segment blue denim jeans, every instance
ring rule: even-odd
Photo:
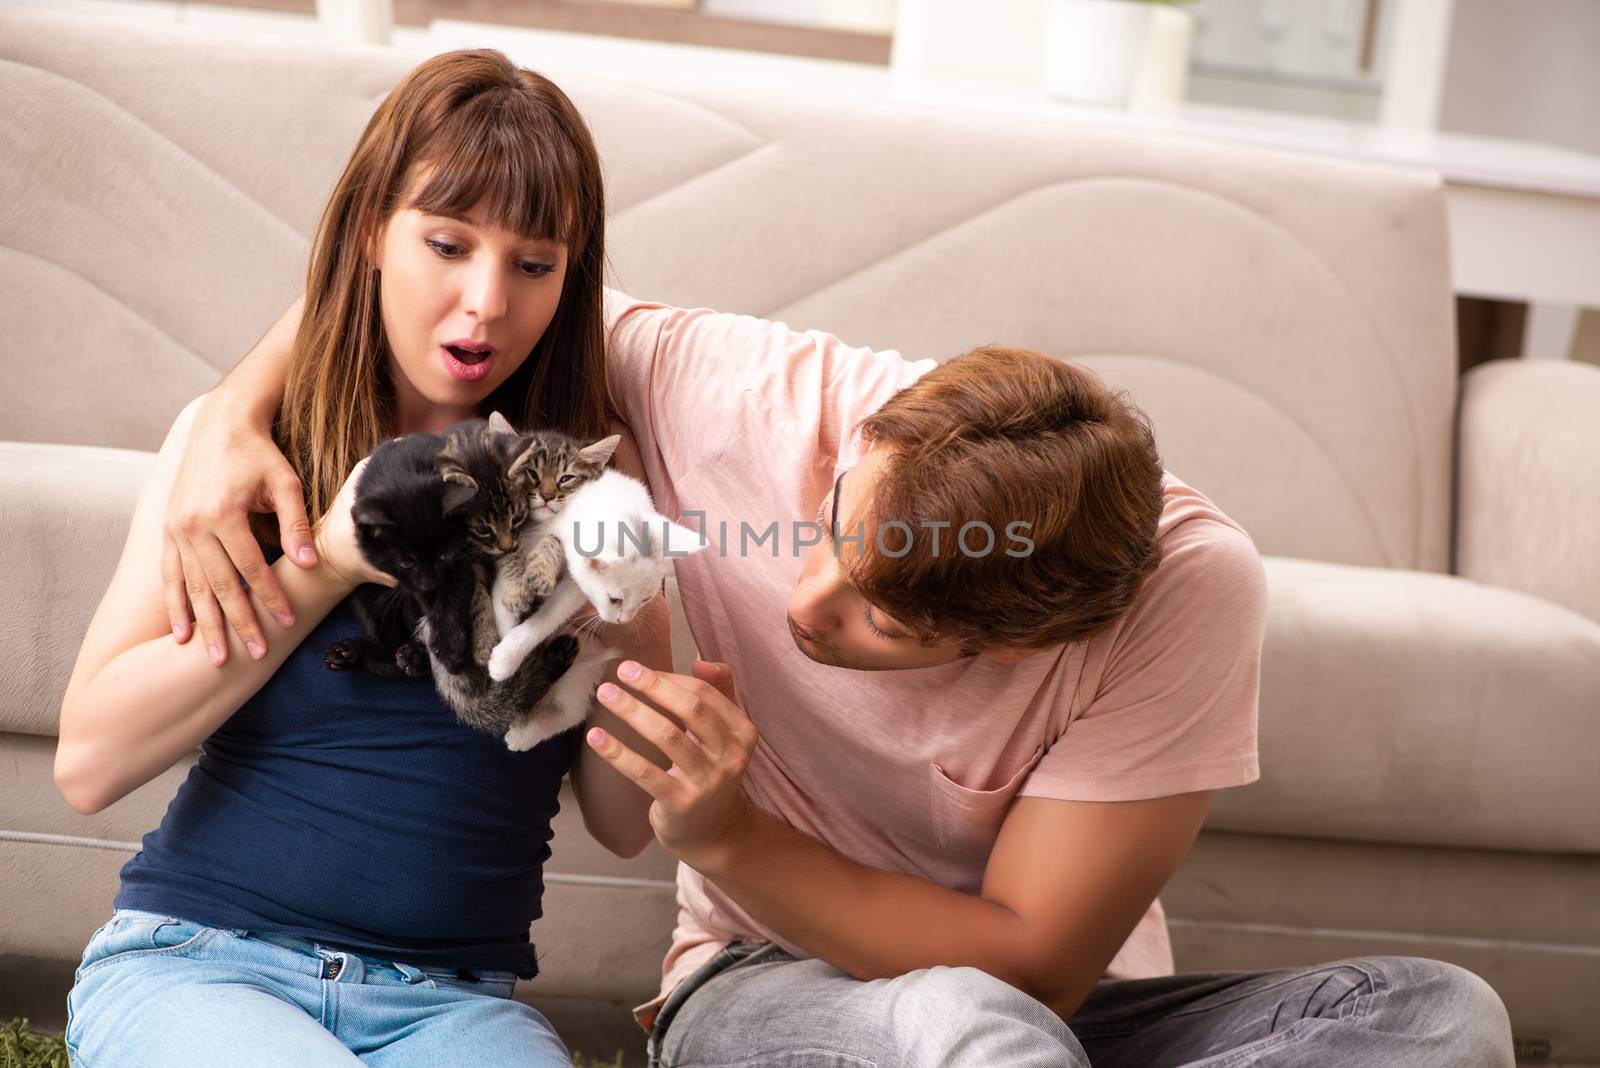
[[[421,968],[333,949],[311,940],[237,929],[207,927],[175,917],[134,910],[118,910],[89,940],[68,999],[67,1045],[72,1064],[86,1068],[192,1068],[200,1064],[239,1068],[298,1068],[363,1064],[391,1068],[456,1064],[489,1064],[535,1068],[571,1068],[569,1053],[542,1014],[511,998],[516,976],[509,972],[479,972],[474,982],[451,971]]]
[[[770,943],[734,943],[674,988],[657,1017],[649,1044],[652,1068],[714,1065],[718,1068],[997,1068],[1291,1068],[1513,1068],[1512,1038],[1505,1007],[1491,987],[1473,973],[1446,962],[1403,956],[1359,957],[1304,967],[1100,981],[1076,1013],[1065,1021],[1033,997],[973,967],[932,967],[890,979],[861,981],[819,960],[798,960]]]

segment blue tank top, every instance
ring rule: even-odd
[[[361,629],[347,600],[302,642],[260,690],[202,744],[202,754],[173,799],[158,829],[144,836],[142,850],[123,867],[115,906],[175,915],[210,926],[263,930],[310,938],[343,949],[413,964],[473,970],[507,970],[529,979],[538,972],[528,925],[541,915],[542,868],[549,856],[560,783],[573,758],[573,730],[523,752],[510,752],[503,740],[462,726],[426,680],[327,670],[322,659],[330,644]]]

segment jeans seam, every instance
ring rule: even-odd
[[[209,941],[218,931],[214,928],[202,928],[192,937],[174,946],[122,950],[80,968],[75,976],[75,985],[104,966],[135,957],[144,957],[160,955],[171,955],[196,948]]]

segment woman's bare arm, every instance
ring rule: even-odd
[[[276,512],[286,558],[306,569],[317,563],[299,479],[272,439],[272,425],[283,398],[290,354],[303,311],[302,298],[296,300],[235,368],[204,399],[193,420],[188,447],[182,452],[166,505],[159,566],[170,629],[180,645],[192,636],[191,613],[214,665],[226,664],[231,644],[259,660],[269,649],[260,621],[275,618],[281,628],[295,623],[294,608],[276,569],[268,567],[248,524],[247,512]],[[264,610],[260,613],[239,585],[241,574]],[[238,641],[230,643],[229,625]]]
[[[99,811],[170,767],[204,740],[265,683],[292,650],[363,577],[339,565],[339,553],[308,570],[280,561],[273,565],[274,577],[301,608],[294,626],[275,629],[273,651],[259,659],[235,656],[220,672],[197,646],[178,644],[168,621],[157,567],[162,548],[162,517],[183,450],[201,403],[199,398],[184,409],[169,432],[137,504],[128,537],[113,578],[90,623],[62,703],[53,778],[71,807],[86,814]],[[243,640],[224,634],[240,653]]]

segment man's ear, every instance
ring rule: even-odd
[[[984,650],[983,654],[1002,663],[1011,664],[1019,663],[1038,653],[1041,649],[1035,648],[992,647]]]

